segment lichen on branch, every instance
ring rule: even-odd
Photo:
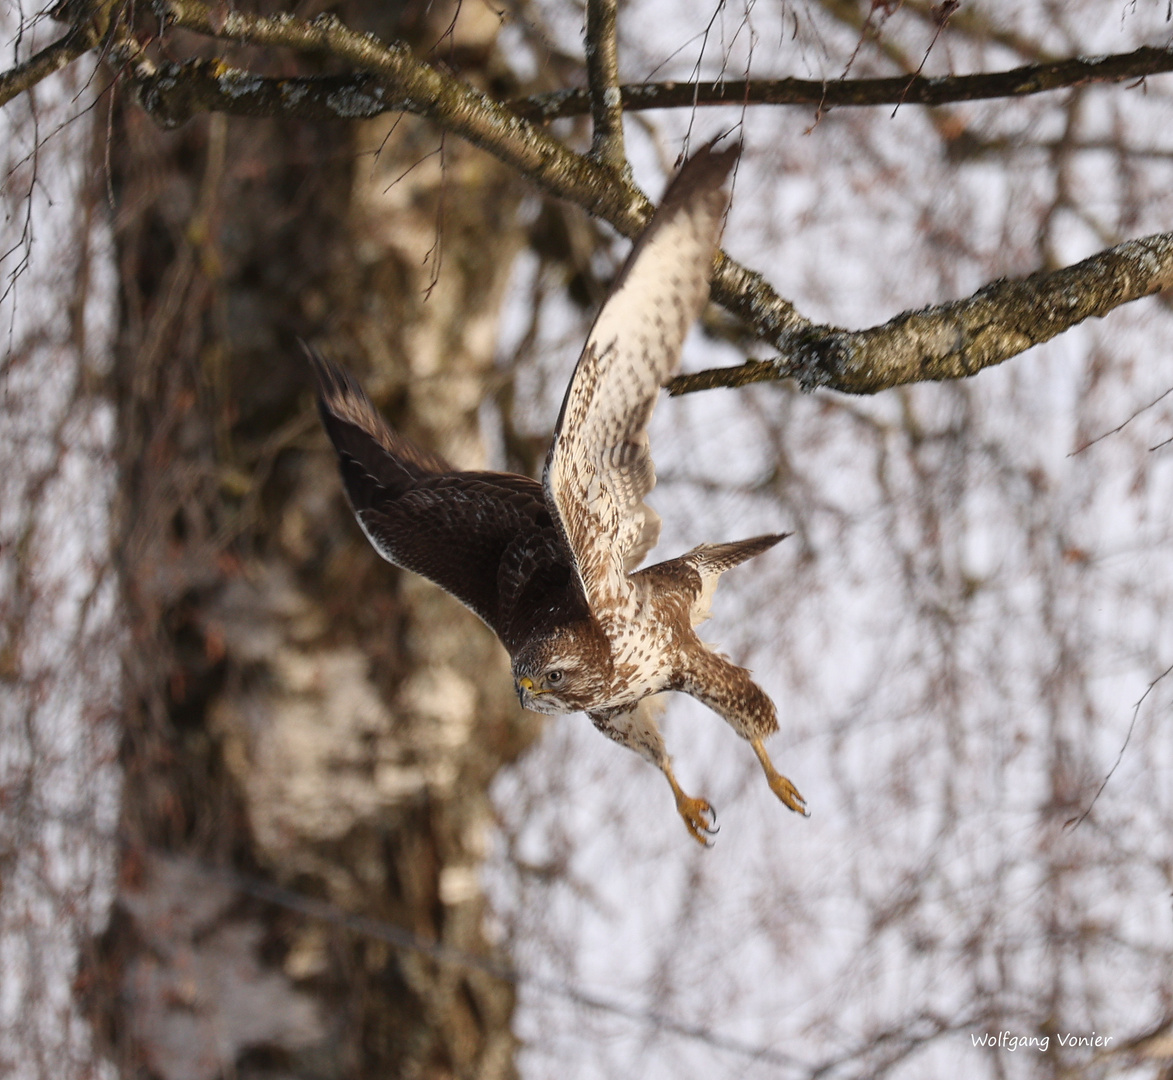
[[[809,324],[781,336],[780,355],[774,360],[753,360],[739,366],[679,376],[668,387],[674,395],[723,386],[734,387],[760,381],[794,378],[804,390],[826,387],[853,394],[871,394],[906,383],[960,379],[1001,363],[1091,317],[1101,317],[1121,305],[1173,285],[1173,233],[1163,233],[1123,243],[1061,270],[1038,272],[1022,279],[993,281],[965,299],[901,314],[883,325],[858,331]]]

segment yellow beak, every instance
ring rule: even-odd
[[[518,682],[518,686],[530,692],[536,692],[533,681],[528,677],[522,677]]]

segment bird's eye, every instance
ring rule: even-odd
[[[547,674],[546,679],[547,684],[551,686],[556,686],[562,683],[565,674],[560,670],[553,670]]]

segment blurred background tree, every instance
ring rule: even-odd
[[[712,1076],[1159,1075],[1170,1068],[1173,986],[1170,529],[1173,323],[1162,298],[1117,311],[974,379],[857,397],[780,382],[666,401],[655,419],[665,551],[758,529],[794,528],[796,538],[725,585],[711,636],[756,670],[783,710],[776,757],[814,806],[812,821],[790,820],[754,782],[756,763],[720,723],[681,699],[668,715],[682,777],[712,795],[725,829],[712,852],[693,851],[654,772],[599,738],[580,717],[541,726],[515,706],[503,653],[476,619],[438,591],[381,563],[352,522],[315,416],[295,338],[310,339],[359,373],[394,424],[461,465],[536,472],[586,324],[627,249],[582,208],[633,236],[648,206],[622,165],[654,197],[689,138],[734,128],[745,142],[725,246],[776,288],[780,301],[725,264],[686,364],[863,389],[832,326],[861,327],[969,295],[993,279],[1059,269],[1173,222],[1164,6],[832,2],[730,7],[636,0],[621,9],[615,55],[612,4],[370,5],[251,9],[170,2],[151,12],[77,0],[53,14],[8,10],[5,127],[3,587],[0,950],[0,1061],[17,1076]],[[1127,265],[1107,262],[1060,281],[1062,301],[932,314],[909,376],[907,323],[874,332],[893,383],[956,374],[957,340],[975,369],[1005,357],[978,342],[982,329],[1015,330],[1006,355],[1168,281],[1167,237]],[[1051,1036],[1047,1051],[978,1048],[975,1036]],[[619,82],[630,111],[622,140],[609,87]],[[1071,1049],[1055,1036],[1095,1032],[1112,1043]],[[1029,71],[975,85],[961,74]],[[506,109],[548,125],[511,124]]]

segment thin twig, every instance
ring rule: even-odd
[[[1067,820],[1064,824],[1065,829],[1078,827],[1090,814],[1096,803],[1122,761],[1124,754],[1131,739],[1134,730],[1141,706],[1158,683],[1173,672],[1173,665],[1171,665],[1150,682],[1139,700],[1135,703],[1131,720],[1124,742],[1121,746],[1116,760],[1104,778],[1085,810],[1078,816]]]
[[[1118,433],[1139,416],[1156,405],[1171,393],[1173,393],[1173,387],[1170,387],[1155,399],[1146,405],[1138,409],[1118,425],[1085,443],[1073,451],[1069,453],[1068,457],[1072,457],[1082,452],[1106,438]]]

